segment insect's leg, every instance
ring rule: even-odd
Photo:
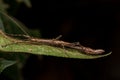
[[[58,36],[52,40],[58,40],[63,36],[61,35]]]
[[[54,39],[59,40],[62,36],[63,35],[60,35]]]
[[[81,46],[80,42],[74,42],[72,43],[76,46]]]
[[[58,37],[52,39],[52,43],[53,42],[60,39],[62,36],[63,35],[59,35]]]
[[[69,56],[66,51],[64,45],[62,43],[62,47],[64,50],[64,54],[65,52],[66,57],[70,57]]]

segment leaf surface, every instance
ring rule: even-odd
[[[6,60],[2,58],[0,58],[0,73],[5,69],[10,66],[16,63],[16,61]]]
[[[59,57],[73,58],[86,59],[91,59],[103,57],[111,54],[111,53],[100,55],[90,55],[86,54],[74,49],[66,48],[61,48],[47,45],[43,44],[38,44],[38,45],[30,43],[28,43],[24,41],[21,42],[23,43],[16,43],[14,42],[19,42],[19,40],[6,36],[1,30],[0,32],[0,43],[1,47],[0,45],[0,50],[4,52],[14,52],[12,53],[17,52],[26,53],[40,55],[54,56]]]

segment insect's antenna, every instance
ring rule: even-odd
[[[11,34],[5,33],[6,35],[14,37],[24,37],[28,39],[31,37],[29,35],[17,34]]]

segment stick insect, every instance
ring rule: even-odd
[[[40,44],[51,45],[49,46],[54,46],[62,48],[69,48],[74,49],[87,54],[101,54],[105,52],[103,49],[93,49],[88,47],[82,46],[79,42],[75,43],[66,42],[58,39],[62,36],[61,35],[55,39],[43,39],[31,37],[28,35],[18,35],[8,34],[6,35],[13,36],[21,36],[26,38],[26,40],[24,41],[19,41],[14,43],[17,43],[26,42],[38,45]]]

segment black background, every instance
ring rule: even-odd
[[[62,40],[72,42],[78,42],[78,41],[83,45],[94,48],[102,48],[106,50],[106,53],[112,51],[112,53],[110,56],[98,59],[89,60],[73,59],[69,59],[61,58],[46,56],[40,56],[40,57],[33,55],[29,58],[24,68],[23,69],[23,74],[25,78],[25,80],[120,80],[120,63],[119,44],[119,40],[120,40],[119,36],[120,32],[119,33],[120,19],[120,1],[114,0],[106,1],[108,0],[96,0],[98,1],[92,0],[41,0],[31,0],[32,6],[32,8],[27,8],[24,4],[19,8],[15,17],[25,24],[28,28],[35,29],[39,29],[43,38],[54,38],[60,35],[63,35]]]

